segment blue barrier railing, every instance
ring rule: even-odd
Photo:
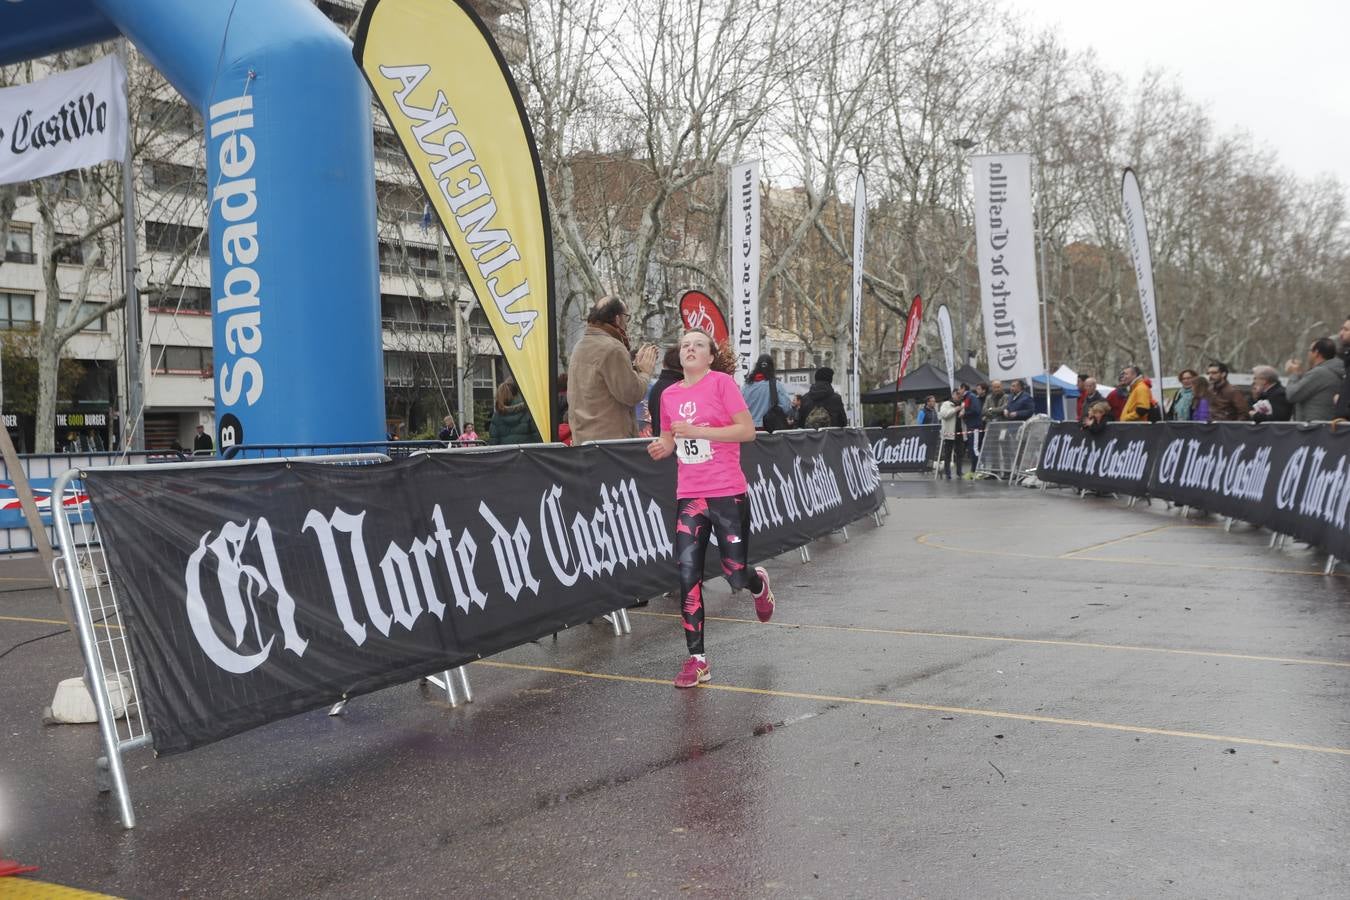
[[[320,444],[298,443],[255,444],[235,445],[221,449],[220,458],[226,460],[319,455],[334,455],[375,452],[387,454],[391,459],[405,458],[417,451],[482,446],[484,442],[474,441],[409,440],[405,441],[392,441],[340,442]]]

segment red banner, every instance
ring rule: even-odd
[[[896,384],[897,391],[901,389],[901,384],[915,345],[921,324],[922,312],[922,301],[920,295],[915,295],[908,313],[902,344],[900,361]]]
[[[896,387],[897,395],[901,388],[904,374],[910,361],[920,328],[922,316],[922,303],[921,296],[916,295],[913,300],[907,316],[906,324],[901,347],[901,355],[897,374]],[[895,412],[896,424],[899,425],[899,402],[897,398]]]
[[[681,296],[679,304],[681,317],[686,329],[699,329],[709,333],[719,346],[726,346],[729,334],[724,316],[713,300],[706,293],[696,290],[688,290]]]

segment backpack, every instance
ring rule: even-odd
[[[776,380],[770,380],[769,384],[770,390],[771,405],[762,418],[762,425],[766,432],[771,433],[788,427],[788,417],[779,404],[779,398],[776,384]]]
[[[805,420],[804,427],[816,429],[832,427],[832,420],[829,412],[822,403],[820,403],[812,407]]]

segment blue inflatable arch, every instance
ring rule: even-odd
[[[0,0],[0,64],[11,63],[125,35],[205,117],[217,429],[218,443],[322,443],[382,439],[384,405],[370,95],[352,58],[350,42],[307,0]]]

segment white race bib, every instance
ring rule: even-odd
[[[708,462],[714,457],[710,441],[706,439],[682,438],[676,438],[675,445],[677,458],[683,464],[699,464]]]

